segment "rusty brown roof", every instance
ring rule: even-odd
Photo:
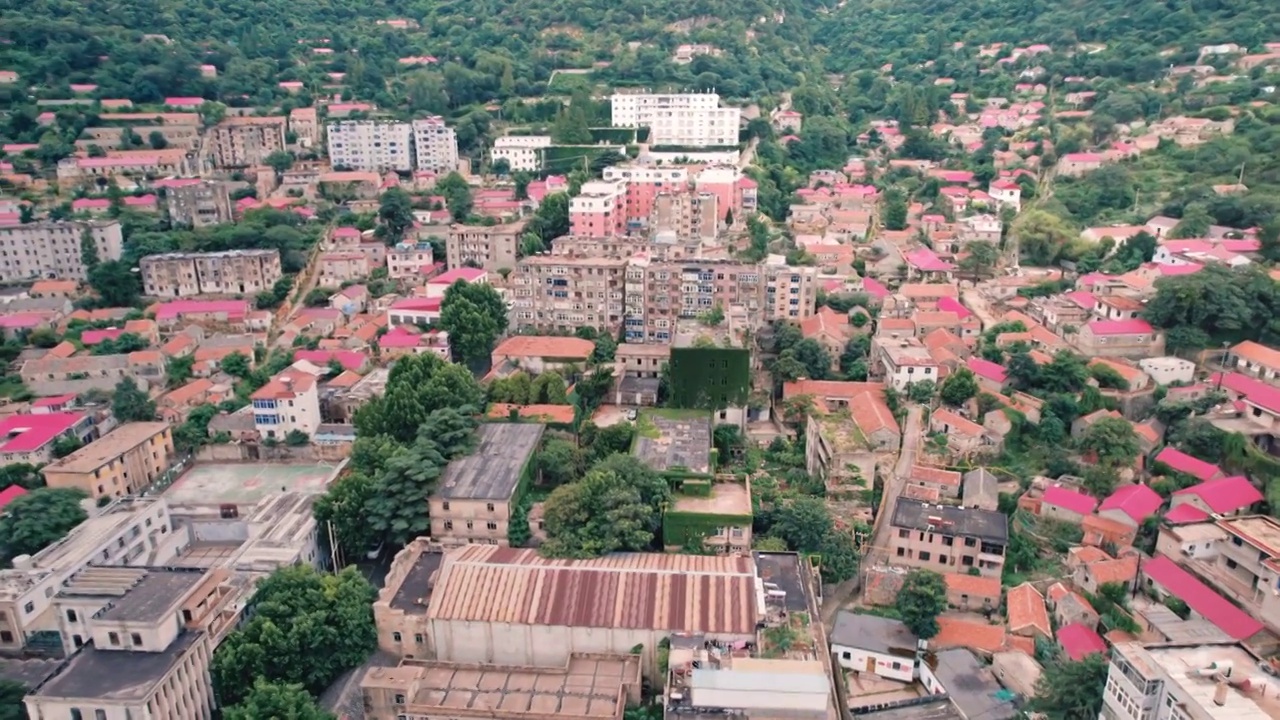
[[[624,628],[724,634],[752,634],[757,623],[754,562],[748,557],[621,553],[590,560],[543,559],[535,550],[471,544],[447,553],[427,615],[432,619],[581,627]]]

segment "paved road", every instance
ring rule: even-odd
[[[880,506],[876,515],[870,545],[865,547],[861,565],[865,566],[889,560],[885,551],[888,545],[890,523],[888,517],[904,487],[904,481],[917,457],[919,445],[923,438],[923,406],[913,405],[908,408],[908,415],[898,459],[894,469],[886,478]],[[837,586],[826,594],[822,615],[825,623],[831,624],[837,611],[848,604],[860,588],[860,577],[856,577]]]

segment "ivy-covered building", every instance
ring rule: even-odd
[[[749,478],[744,477],[726,481],[685,480],[674,489],[674,497],[663,516],[663,542],[668,549],[695,548],[699,545],[720,552],[747,552],[751,549],[753,516]]]

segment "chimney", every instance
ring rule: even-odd
[[[1218,706],[1224,706],[1226,702],[1229,689],[1228,684],[1225,679],[1221,679],[1216,683],[1213,699],[1214,704]]]

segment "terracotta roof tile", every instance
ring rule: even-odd
[[[1010,632],[1017,634],[1026,634],[1030,632],[1037,632],[1047,638],[1051,636],[1052,630],[1043,596],[1030,583],[1025,583],[1009,590],[1006,600]]]

